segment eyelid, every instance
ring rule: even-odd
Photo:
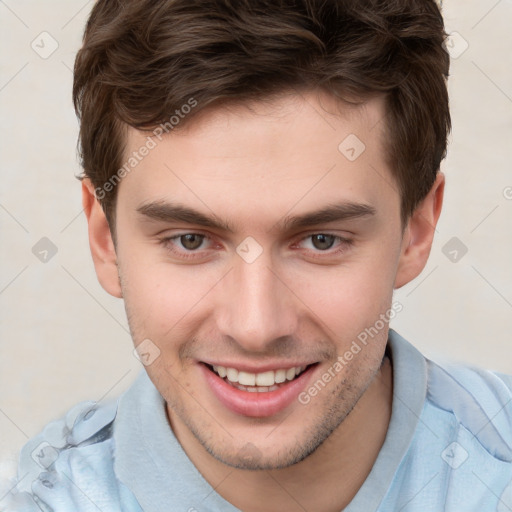
[[[197,235],[203,238],[202,242],[207,240],[213,243],[213,239],[210,235],[203,233],[199,231],[187,231],[185,232],[181,232],[177,234],[173,235],[167,236],[160,238],[160,243],[164,244],[172,242],[179,239],[184,236],[189,235]],[[198,248],[197,250],[189,251],[183,250],[179,252],[192,254],[195,253],[199,253],[200,251]]]
[[[172,258],[177,261],[180,260],[183,262],[187,262],[189,261],[193,263],[195,260],[199,260],[198,263],[200,263],[200,258],[205,259],[204,250],[200,252],[192,251],[180,250],[175,248],[174,240],[188,234],[197,234],[201,236],[207,237],[201,233],[188,232],[176,235],[159,238],[158,242],[168,254]]]
[[[333,237],[338,243],[334,248],[330,248],[324,251],[320,250],[314,251],[314,254],[320,257],[322,254],[326,256],[331,255],[335,255],[341,252],[349,246],[353,245],[354,241],[353,238],[350,238],[340,235],[326,231],[319,231],[311,233],[302,236],[298,241],[293,244],[295,246],[311,238],[316,235],[323,235]]]

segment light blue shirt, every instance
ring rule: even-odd
[[[393,330],[389,331],[389,345],[393,368],[394,393],[391,420],[385,441],[370,474],[344,512],[512,512],[512,377],[459,365],[439,365],[427,359]],[[72,409],[63,419],[49,424],[42,433],[28,442],[22,449],[18,471],[18,485],[0,504],[0,511],[13,512],[122,512],[234,512],[239,511],[219,495],[201,475],[184,452],[168,423],[163,399],[143,370],[129,390],[109,404],[82,403]]]

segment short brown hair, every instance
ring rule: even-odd
[[[403,225],[433,185],[441,162],[446,154],[447,137],[451,127],[446,81],[449,71],[449,56],[443,43],[446,37],[442,15],[434,0],[99,0],[93,8],[85,30],[83,44],[75,59],[73,101],[81,123],[79,146],[84,173],[102,193],[101,202],[111,226],[115,209],[116,188],[112,178],[121,178],[127,125],[144,131],[168,125],[170,118],[193,100],[194,106],[171,127],[182,127],[207,107],[225,102],[249,102],[294,89],[322,89],[341,99],[348,96],[362,99],[384,93],[386,100],[386,156],[401,193],[401,212]]]

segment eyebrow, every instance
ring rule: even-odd
[[[326,223],[363,218],[369,218],[376,215],[376,209],[368,204],[348,201],[341,203],[328,205],[318,210],[292,216],[288,215],[272,226],[271,231],[277,226],[284,230],[292,231]],[[135,210],[148,219],[167,222],[182,222],[220,230],[232,233],[236,231],[232,225],[214,215],[210,216],[189,207],[164,201],[145,203]]]

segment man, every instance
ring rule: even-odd
[[[418,276],[426,264],[443,201],[444,177],[439,170],[450,125],[446,85],[449,63],[441,14],[434,0],[348,1],[338,0],[158,0],[99,0],[94,6],[75,65],[74,100],[81,121],[80,142],[83,168],[83,204],[88,221],[90,246],[99,281],[107,292],[124,300],[133,340],[144,368],[134,385],[114,403],[81,403],[24,446],[20,460],[18,493],[11,495],[8,510],[100,511],[398,511],[512,511],[512,378],[483,370],[434,364],[388,326],[401,307],[392,293]]]

